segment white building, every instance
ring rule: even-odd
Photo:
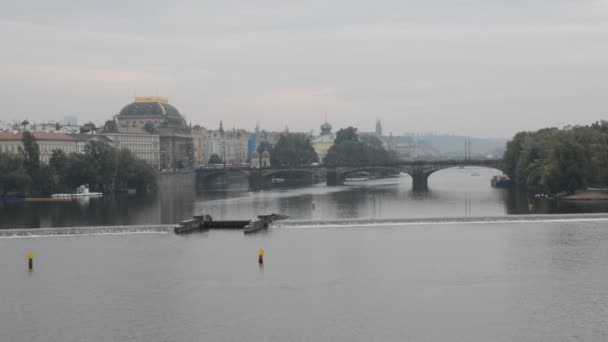
[[[159,135],[147,134],[134,134],[112,133],[103,133],[102,135],[110,140],[114,147],[120,150],[124,148],[134,153],[137,157],[146,161],[156,168],[160,169],[160,142]]]
[[[224,131],[222,122],[219,130],[208,130],[203,127],[197,126],[193,128],[193,141],[195,158],[198,164],[206,164],[212,155],[216,154],[227,164],[237,165],[248,162],[249,152],[249,138],[250,134],[245,130],[241,129],[234,129],[230,131]]]
[[[311,143],[321,162],[322,162],[327,154],[329,149],[334,145],[335,138],[335,134],[331,132],[332,127],[327,121],[321,125],[321,131],[320,135],[312,138]]]
[[[33,135],[39,145],[40,161],[44,163],[48,163],[54,150],[63,150],[66,154],[73,153],[77,153],[78,149],[77,140],[69,135],[43,132],[32,132]],[[18,133],[6,132],[4,133],[0,133],[0,152],[11,153],[19,153],[19,149],[23,147],[22,141],[23,135],[22,131]]]
[[[10,124],[1,120],[0,121],[0,132],[7,132],[12,130],[12,126],[14,126]]]

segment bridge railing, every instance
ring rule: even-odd
[[[396,167],[411,166],[434,165],[452,165],[456,166],[463,165],[495,165],[502,162],[502,159],[447,159],[439,160],[434,159],[430,160],[422,160],[400,161],[386,163],[370,164],[348,164],[326,165],[322,164],[316,165],[288,166],[275,166],[267,168],[262,168],[259,170],[287,170],[310,169],[327,169],[334,168],[357,167]],[[245,169],[250,170],[253,168],[239,165],[238,167],[220,167],[200,168],[196,170],[199,171],[237,170],[241,170]]]

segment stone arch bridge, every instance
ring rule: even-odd
[[[382,173],[397,173],[402,172],[411,175],[414,190],[428,190],[428,177],[435,172],[449,168],[471,166],[490,168],[503,171],[502,159],[462,159],[460,160],[405,161],[376,165],[309,166],[286,168],[267,168],[263,169],[237,168],[201,169],[197,170],[197,184],[202,184],[215,177],[224,177],[232,175],[240,175],[248,178],[250,187],[255,188],[263,187],[271,178],[288,174],[292,175],[296,174],[303,175],[311,180],[326,179],[328,186],[342,185],[349,175],[359,172]]]

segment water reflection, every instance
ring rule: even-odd
[[[249,219],[259,214],[272,212],[285,214],[296,220],[315,220],[369,218],[400,218],[466,216],[493,216],[509,214],[608,212],[608,201],[556,202],[543,199],[529,199],[524,191],[490,188],[490,178],[500,172],[489,169],[473,169],[480,176],[471,176],[472,168],[443,170],[430,175],[428,192],[413,192],[411,186],[411,178],[406,176],[368,181],[349,182],[339,187],[327,187],[323,184],[298,188],[284,188],[271,190],[249,191],[240,186],[228,189],[195,193],[194,178],[184,175],[162,178],[157,195],[120,195],[89,199],[85,202],[53,203],[0,202],[0,228],[154,224],[172,224],[198,213],[210,214],[217,219]]]

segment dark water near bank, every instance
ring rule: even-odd
[[[457,217],[493,216],[514,214],[608,212],[608,201],[590,202],[555,202],[544,200],[528,200],[525,194],[512,190],[490,188],[490,178],[498,172],[493,170],[468,168],[446,170],[433,174],[429,180],[430,191],[422,193],[412,192],[410,176],[362,182],[352,182],[340,187],[327,187],[323,184],[292,189],[280,189],[250,192],[242,188],[242,182],[227,190],[197,193],[188,177],[162,180],[159,193],[152,196],[118,196],[67,203],[36,203],[0,202],[0,228],[125,225],[172,224],[198,213],[207,213],[218,219],[249,219],[261,213],[273,212],[286,214],[297,220],[318,220],[368,218]],[[474,172],[480,176],[471,176]]]

